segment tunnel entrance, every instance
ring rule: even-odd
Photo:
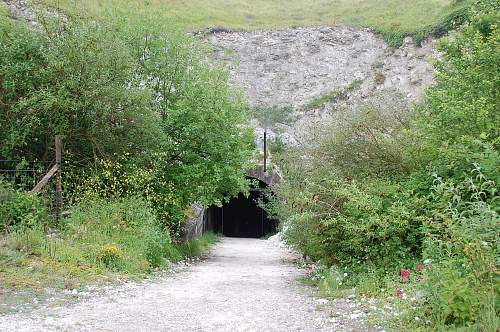
[[[276,223],[268,218],[266,212],[258,206],[258,200],[263,197],[263,191],[267,186],[264,182],[259,181],[258,187],[251,188],[248,198],[242,194],[232,199],[221,207],[211,207],[209,210],[209,217],[213,226],[214,231],[229,237],[259,238],[276,231]]]

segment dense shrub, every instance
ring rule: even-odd
[[[131,198],[106,201],[101,199],[89,200],[75,206],[70,217],[64,221],[65,225],[64,236],[68,241],[72,241],[77,249],[74,253],[79,252],[89,260],[129,272],[145,272],[148,268],[162,265],[168,257],[166,247],[173,244],[167,232],[162,231],[161,227],[154,215],[150,211],[148,205],[140,199]]]
[[[40,227],[45,225],[50,221],[44,200],[39,196],[21,191],[16,191],[7,183],[0,179],[0,232],[5,231],[10,231],[26,227]]]
[[[252,156],[254,144],[253,131],[247,125],[247,106],[241,95],[229,86],[228,73],[219,66],[207,62],[202,48],[196,39],[187,37],[184,32],[159,33],[168,29],[165,25],[160,25],[154,30],[142,31],[140,43],[142,51],[139,72],[156,97],[155,101],[160,111],[162,128],[167,138],[168,146],[158,154],[150,155],[147,161],[149,165],[153,165],[165,180],[173,185],[176,195],[182,205],[196,201],[204,205],[217,204],[226,197],[232,197],[249,187],[244,175]],[[149,36],[144,40],[143,35]]]
[[[48,24],[45,31],[35,31],[16,21],[1,21],[0,26],[0,126],[0,156],[9,159],[48,160],[52,158],[53,139],[56,134],[62,134],[64,142],[65,159],[87,164],[96,156],[108,157],[125,152],[134,153],[154,144],[160,144],[162,136],[158,123],[158,113],[150,106],[151,92],[139,87],[134,75],[135,60],[122,36],[108,24],[90,22],[71,22],[64,25]]]
[[[396,179],[403,176],[408,168],[402,148],[404,140],[401,133],[408,125],[408,116],[401,110],[400,105],[393,105],[393,113],[383,112],[376,104],[364,105],[354,115],[347,112],[338,112],[334,123],[315,129],[311,138],[295,149],[290,149],[281,159],[281,165],[286,181],[273,188],[276,197],[270,198],[269,211],[284,222],[285,237],[314,259],[320,259],[329,264],[349,264],[360,261],[367,265],[378,264],[397,265],[418,255],[421,249],[420,224],[414,217],[417,213],[413,205],[418,203],[411,193],[410,185],[401,184]]]
[[[444,56],[437,63],[437,83],[427,92],[427,103],[418,108],[410,119],[389,112],[395,107],[389,103],[380,106],[378,113],[367,107],[353,116],[338,116],[322,130],[315,130],[299,149],[289,149],[281,159],[285,180],[275,187],[268,206],[269,211],[281,219],[286,239],[306,254],[329,265],[342,265],[345,269],[380,279],[386,274],[398,285],[398,265],[408,274],[417,261],[429,260],[433,262],[412,286],[420,301],[408,304],[411,320],[410,325],[442,330],[452,329],[494,331],[498,328],[500,307],[498,298],[499,216],[498,184],[500,180],[498,145],[500,118],[499,106],[500,76],[498,9],[494,1],[479,2],[468,14],[470,21],[440,44]],[[325,272],[320,287],[338,291],[342,284],[335,266]],[[342,283],[349,287],[356,285],[366,289],[366,277],[353,277]],[[398,288],[399,295],[411,289],[406,289]],[[416,322],[413,317],[430,317]]]
[[[435,260],[434,275],[426,285],[430,294],[426,307],[438,327],[454,327],[463,326],[478,330],[494,330],[498,327],[500,307],[498,301],[498,274],[497,269],[499,250],[497,242],[500,235],[498,229],[500,204],[498,200],[498,184],[500,179],[498,145],[500,122],[499,106],[500,76],[500,58],[498,52],[500,44],[500,32],[498,28],[498,8],[491,2],[485,2],[478,7],[473,20],[443,44],[444,58],[438,65],[438,85],[429,91],[429,106],[424,113],[425,121],[417,121],[418,128],[425,135],[424,146],[434,170],[434,185],[427,196],[429,209],[425,219],[426,232],[424,254]]]
[[[477,163],[468,176],[461,180],[436,178],[432,191],[433,209],[425,222],[426,240],[424,255],[436,260],[426,286],[429,292],[429,313],[438,325],[473,326],[479,330],[496,330],[498,320],[498,287],[496,267],[499,252],[497,247],[500,234],[499,226],[500,218],[498,214],[500,207],[498,200],[498,186]],[[493,160],[498,161],[498,153],[492,153]]]
[[[144,196],[163,225],[176,237],[185,218],[185,209],[195,201],[205,205],[216,204],[249,188],[244,173],[253,154],[253,133],[247,126],[246,105],[241,96],[230,87],[227,72],[213,63],[207,62],[200,44],[183,32],[160,23],[152,16],[146,14],[94,21],[50,22],[33,31],[20,22],[4,21],[0,25],[0,159],[49,160],[53,158],[53,135],[62,134],[64,144],[64,185],[68,203],[77,199],[76,188],[91,188],[100,197],[119,197]]]

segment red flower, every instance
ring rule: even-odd
[[[423,272],[424,268],[425,267],[421,264],[420,263],[417,267],[417,269],[419,272]]]
[[[405,282],[405,281],[410,279],[411,275],[410,269],[409,271],[407,268],[404,268],[401,272],[401,282]]]
[[[396,292],[396,296],[400,298],[402,298],[404,296],[404,292],[403,289],[399,288],[397,288]]]

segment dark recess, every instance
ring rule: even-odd
[[[226,203],[221,207],[210,207],[208,213],[209,222],[212,226],[214,231],[229,237],[259,238],[272,233],[276,232],[276,225],[275,221],[268,219],[265,211],[258,206],[257,202],[263,195],[263,191],[267,186],[264,182],[260,181],[258,187],[251,188],[250,194],[247,198],[242,194]]]

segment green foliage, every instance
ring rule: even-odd
[[[498,142],[500,118],[498,114],[499,90],[499,65],[498,50],[499,46],[498,11],[491,3],[486,2],[478,7],[473,20],[463,28],[460,33],[444,43],[445,57],[438,65],[438,85],[429,92],[429,105],[424,114],[426,121],[418,122],[419,128],[425,135],[424,150],[430,156],[436,159],[430,162],[434,167],[434,183],[428,195],[428,212],[424,218],[425,232],[425,255],[434,259],[436,263],[425,289],[430,293],[425,309],[432,316],[435,326],[443,328],[464,326],[476,330],[494,330],[498,327],[500,307],[498,300],[498,236],[499,215],[498,184],[500,180]]]
[[[110,267],[116,266],[123,258],[123,253],[121,249],[117,246],[113,244],[109,245],[106,245],[99,249],[99,250],[96,255],[97,260],[103,263],[105,266]]]
[[[250,113],[253,118],[259,121],[260,125],[266,128],[270,128],[277,124],[290,124],[293,120],[293,113],[294,111],[293,107],[287,106],[278,106],[273,106],[265,107],[261,106],[255,107],[250,109]]]
[[[199,256],[206,252],[208,248],[219,240],[216,234],[211,232],[207,232],[201,236],[191,241],[181,244],[177,247],[181,258],[185,258]]]
[[[362,80],[355,80],[345,87],[341,89],[332,91],[317,97],[305,105],[302,109],[306,111],[317,109],[323,106],[328,103],[340,100],[340,99],[345,98],[348,93],[356,89],[362,84]]]
[[[123,38],[109,25],[78,21],[65,24],[64,28],[58,24],[47,24],[44,31],[35,31],[18,22],[2,21],[0,25],[0,126],[0,156],[10,159],[18,159],[22,156],[28,159],[46,160],[52,157],[53,136],[60,133],[64,138],[65,159],[87,162],[96,156],[109,157],[116,153],[141,151],[155,142],[161,142],[161,132],[157,126],[158,114],[148,105],[152,94],[138,86],[139,82],[134,79],[135,60]]]
[[[421,203],[413,195],[413,190],[420,183],[410,178],[403,181],[402,177],[408,170],[402,147],[407,142],[402,133],[408,126],[407,116],[395,104],[393,113],[385,113],[374,105],[366,105],[355,115],[339,111],[335,122],[313,130],[310,138],[297,147],[289,149],[281,161],[281,169],[286,180],[274,187],[268,208],[269,212],[282,220],[285,238],[309,256],[326,264],[351,265],[360,261],[368,270],[374,263],[395,269],[406,261],[412,261],[421,250],[420,222],[415,218],[418,214],[414,207]]]
[[[498,15],[487,13],[480,15],[458,33],[453,35],[441,43],[441,49],[444,53],[444,58],[437,63],[437,79],[439,83],[436,87],[428,91],[429,106],[422,115],[422,119],[432,118],[433,121],[425,121],[422,126],[428,126],[424,130],[432,136],[431,144],[440,145],[443,141],[449,144],[455,144],[461,142],[466,144],[477,138],[488,141],[500,136],[498,125],[500,121],[499,103],[500,99],[500,56],[498,50],[500,46],[500,34],[498,26]]]
[[[281,138],[278,136],[276,136],[268,140],[269,150],[269,152],[272,154],[280,155],[284,153],[287,146],[286,142]]]
[[[254,139],[252,130],[246,125],[247,115],[245,111],[247,106],[240,95],[230,88],[227,71],[206,62],[200,44],[181,33],[173,34],[153,33],[160,30],[161,26],[153,30],[143,31],[141,36],[148,35],[142,46],[141,62],[139,70],[147,85],[155,94],[161,116],[161,126],[167,138],[168,146],[161,154],[150,156],[148,162],[154,164],[174,186],[177,196],[183,204],[196,201],[205,205],[216,204],[249,188],[244,175],[253,154]]]
[[[432,317],[433,325],[441,329],[465,326],[469,329],[484,331],[494,331],[499,321],[498,293],[499,289],[497,265],[499,252],[498,243],[500,218],[498,214],[500,207],[498,200],[498,186],[492,179],[488,171],[475,164],[471,172],[461,179],[457,177],[445,180],[436,175],[429,199],[432,203],[428,215],[424,220],[425,237],[424,256],[433,258],[432,267],[426,277],[426,282],[423,287],[427,295],[423,311],[424,315]],[[498,162],[498,153],[492,153],[490,157]]]
[[[36,227],[46,225],[49,220],[48,214],[44,200],[40,196],[20,191],[16,191],[8,184],[1,179],[0,180],[0,232],[5,231],[13,231],[11,230],[27,227]]]
[[[127,155],[114,162],[109,160],[102,160],[98,161],[96,170],[80,179],[78,187],[75,190],[75,201],[86,201],[95,197],[106,198],[122,198],[138,196],[142,196],[149,205],[162,225],[164,229],[169,231],[171,235],[178,236],[181,229],[182,224],[186,217],[185,213],[186,207],[189,201],[181,201],[182,197],[176,194],[175,186],[170,181],[168,175],[162,171],[163,155],[159,154],[155,160],[150,164],[143,166],[139,165],[132,161],[127,159]]]
[[[126,198],[122,199],[90,199],[73,206],[68,217],[62,220],[60,229],[51,229],[48,234],[42,227],[19,228],[0,236],[0,283],[4,289],[16,289],[31,290],[45,294],[47,288],[68,288],[79,287],[91,282],[113,280],[115,276],[120,279],[141,277],[157,268],[166,268],[169,264],[190,257],[203,254],[218,238],[212,234],[206,234],[191,242],[180,244],[173,242],[168,233],[164,231],[145,201],[139,198]]]
[[[108,201],[101,199],[89,200],[76,205],[72,212],[71,217],[65,220],[66,227],[65,238],[79,248],[75,253],[86,252],[85,259],[92,263],[102,263],[107,267],[131,273],[145,273],[148,269],[163,266],[168,261],[174,262],[184,258],[199,255],[215,240],[214,235],[207,235],[202,238],[187,243],[177,244],[172,241],[168,232],[164,231],[145,201],[137,198],[125,198]]]
[[[49,22],[40,30],[33,30],[18,22],[0,22],[0,157],[7,159],[47,160],[52,158],[53,135],[62,134],[64,144],[64,183],[69,202],[77,199],[75,190],[82,187],[100,197],[120,197],[143,196],[153,208],[157,218],[177,237],[185,216],[185,209],[195,201],[205,205],[217,204],[248,189],[245,171],[253,154],[253,134],[247,125],[246,103],[229,85],[227,72],[207,62],[199,42],[172,27],[167,27],[148,13],[136,16],[122,16],[97,22],[91,21]]]
[[[267,209],[281,220],[286,240],[312,258],[333,267],[323,274],[318,286],[329,294],[342,292],[336,266],[345,266],[357,276],[342,281],[365,292],[378,294],[374,289],[385,286],[373,280],[397,280],[399,270],[425,258],[433,262],[421,277],[425,281],[397,286],[419,295],[419,300],[406,305],[412,321],[402,325],[418,329],[495,331],[499,325],[499,285],[498,262],[499,214],[498,185],[500,178],[498,142],[500,124],[499,111],[499,50],[498,9],[492,2],[481,2],[469,12],[470,21],[443,43],[444,56],[438,63],[437,83],[428,92],[428,103],[417,110],[411,119],[403,112],[388,111],[399,108],[388,102],[377,108],[366,107],[352,116],[339,115],[323,130],[316,128],[299,149],[288,149],[281,161],[285,181],[276,186]],[[429,319],[414,321],[415,316]]]
[[[64,221],[65,225],[64,238],[74,243],[75,249],[66,259],[82,259],[95,264],[102,263],[107,266],[131,273],[146,272],[152,267],[161,266],[168,257],[164,254],[158,258],[159,252],[166,252],[163,247],[173,245],[168,233],[163,231],[146,203],[140,199],[134,198],[118,199],[109,201],[100,199],[88,200],[75,206],[70,217]],[[73,254],[81,257],[72,257]]]
[[[3,4],[0,4],[0,17],[2,17],[4,19],[8,19],[9,15],[8,14],[8,9],[7,9],[5,4],[1,3]]]

